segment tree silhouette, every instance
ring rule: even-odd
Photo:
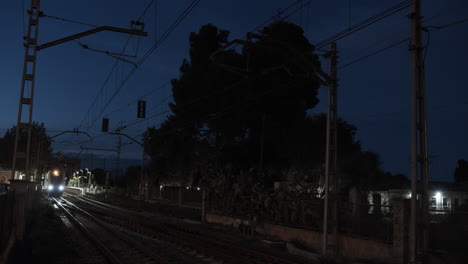
[[[166,182],[183,183],[203,182],[208,174],[214,175],[226,182],[232,182],[236,175],[255,175],[257,181],[271,187],[274,181],[285,180],[284,173],[288,171],[303,171],[304,177],[321,177],[319,172],[324,165],[326,130],[326,114],[308,116],[307,111],[314,108],[319,101],[317,95],[321,83],[318,77],[321,66],[313,45],[308,42],[299,26],[279,20],[261,30],[262,36],[241,48],[225,50],[219,49],[228,42],[229,32],[209,24],[201,27],[199,32],[190,34],[190,58],[182,61],[179,78],[171,80],[174,102],[169,105],[173,113],[159,128],[149,128],[146,132],[146,148],[150,156],[155,177]],[[360,143],[355,137],[357,128],[343,120],[338,120],[338,157],[339,171],[346,184],[366,186],[385,181],[377,153],[362,152]]]
[[[454,179],[456,183],[467,183],[468,181],[468,161],[462,159],[457,161],[457,167],[455,170],[454,175]]]
[[[41,171],[46,168],[51,157],[52,151],[50,138],[47,136],[45,128],[36,122],[33,122],[31,130],[31,144],[30,163],[33,170]],[[0,150],[0,163],[6,168],[11,169],[12,165],[15,139],[16,133],[16,126],[14,126],[7,130],[3,138],[3,146]],[[27,136],[26,131],[22,130],[18,145],[18,150],[26,150]],[[18,160],[16,164],[16,169],[20,171],[25,169],[25,160]]]

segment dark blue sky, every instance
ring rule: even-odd
[[[358,137],[365,149],[379,153],[386,171],[409,175],[410,151],[410,56],[407,42],[365,60],[339,70],[339,116],[358,127]],[[177,77],[182,60],[188,56],[188,35],[208,22],[231,32],[230,39],[243,37],[246,33],[277,13],[278,9],[290,5],[294,0],[229,1],[202,0],[193,11],[149,57],[103,111],[110,120],[113,129],[121,122],[128,124],[136,121],[136,100],[147,99],[148,116],[158,115],[125,129],[125,133],[137,137],[149,126],[160,124],[164,119],[171,93],[170,86],[163,86],[172,78]],[[132,68],[131,64],[120,62],[107,83],[103,85],[115,62],[115,58],[83,49],[73,41],[38,52],[33,120],[44,123],[51,136],[87,123],[86,115],[98,93],[102,89],[96,105],[88,116],[95,117],[115,92],[124,77]],[[468,98],[466,62],[468,58],[468,22],[431,32],[426,61],[429,149],[431,157],[430,178],[434,180],[451,180],[457,159],[468,159]],[[7,1],[1,6],[0,17],[2,28],[0,71],[0,134],[16,123],[24,50],[22,46],[23,26],[21,1]],[[88,0],[74,1],[42,0],[42,11],[46,14],[94,24],[128,28],[130,20],[138,18],[150,1],[108,0],[92,1]],[[409,36],[410,23],[406,16],[411,11],[407,9],[336,43],[338,44],[340,66]],[[287,19],[304,27],[306,37],[314,44],[348,27],[348,0],[315,1]],[[158,0],[146,13],[145,20],[149,36],[145,38],[132,37],[125,53],[141,57],[192,1],[187,0],[171,1]],[[440,26],[468,17],[468,3],[464,0],[422,0],[425,26]],[[96,140],[88,144],[86,137],[71,135],[56,138],[55,151],[78,152],[80,145],[102,148],[115,148],[116,138],[99,132],[100,126],[100,120],[89,131]],[[43,43],[89,29],[89,27],[42,17],[40,22],[39,43]],[[400,2],[393,0],[380,1],[362,0],[351,0],[351,25],[369,17]],[[128,36],[117,33],[103,32],[80,40],[94,49],[120,52]],[[142,150],[134,144],[123,146],[122,157],[139,158]],[[326,88],[320,88],[321,103],[311,112],[325,112]],[[29,7],[29,1],[25,0],[25,8]]]

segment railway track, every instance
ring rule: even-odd
[[[120,208],[92,200],[74,197],[83,205],[99,215],[99,219],[114,226],[124,232],[130,232],[137,236],[149,237],[172,244],[173,246],[180,247],[187,251],[203,256],[202,258],[212,258],[212,263],[227,263],[238,264],[255,263],[262,264],[267,263],[271,264],[275,263],[280,264],[297,264],[305,262],[297,260],[291,260],[246,247],[237,243],[215,236],[190,229],[183,224],[165,219],[161,220],[149,217],[140,213]]]
[[[163,264],[170,263],[185,263],[206,264],[221,263],[208,258],[203,258],[199,256],[194,252],[188,251],[182,248],[173,246],[164,241],[140,234],[131,230],[118,227],[100,219],[91,213],[69,201],[62,198],[58,199],[54,198],[58,207],[62,209],[70,220],[72,222],[83,231],[86,236],[93,242],[102,253],[109,263],[115,264],[138,263],[152,264],[157,263]]]

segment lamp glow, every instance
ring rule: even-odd
[[[440,203],[442,197],[441,192],[436,192],[435,196],[437,204],[438,203]]]
[[[53,175],[55,176],[59,176],[59,171],[57,170],[53,170]]]

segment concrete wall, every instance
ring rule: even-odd
[[[402,263],[402,259],[395,259],[393,246],[391,245],[376,241],[353,237],[345,235],[339,235],[339,251],[341,256],[346,258],[378,261],[384,263]],[[256,230],[259,234],[274,236],[286,241],[297,240],[301,241],[307,246],[319,252],[321,252],[322,234],[314,231],[279,225],[266,223],[258,224],[257,223]],[[241,220],[236,218],[209,213],[206,214],[206,222],[216,223],[233,226],[237,226]],[[333,237],[330,234],[329,241],[333,241]]]

